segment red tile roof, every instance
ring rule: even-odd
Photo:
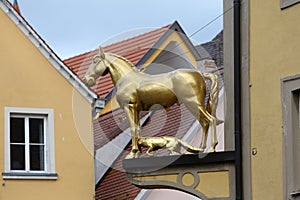
[[[149,50],[155,43],[172,25],[168,25],[163,27],[122,41],[106,46],[103,48],[105,52],[108,52],[123,56],[129,60],[134,64],[137,64],[140,60]],[[98,49],[94,50],[78,55],[64,60],[64,63],[75,73],[82,79],[89,66],[94,55],[97,55]],[[114,87],[109,75],[109,74],[102,77],[97,81],[96,85],[91,88],[103,99],[112,89]]]
[[[142,127],[142,136],[146,137],[149,136],[175,136],[179,138],[183,137],[191,127],[195,121],[195,119],[189,111],[182,105],[181,106],[173,105],[167,113],[162,110],[157,111],[152,115],[150,120]],[[127,154],[128,154],[132,146],[128,146],[121,155],[115,162],[105,175],[103,179],[97,184],[96,189],[95,196],[97,200],[116,199],[123,200],[134,199],[140,191],[141,189],[135,186],[128,182],[125,176],[125,173],[122,167],[122,162]],[[101,116],[99,122],[103,120],[108,121],[108,116],[113,116],[110,114],[106,114]],[[165,150],[159,150],[159,156],[166,155],[170,154]],[[122,116],[121,112],[118,109],[115,116]],[[146,149],[143,149],[142,157],[146,156],[145,153]],[[104,132],[98,134],[109,134]],[[101,129],[108,131],[111,129]]]
[[[104,145],[109,142],[121,133],[125,129],[130,126],[129,125],[128,120],[122,120],[125,118],[125,114],[122,109],[120,109],[120,108],[104,114],[99,118],[98,119],[93,121],[94,142],[94,149],[96,150],[100,148]]]
[[[20,16],[21,14],[20,10],[17,0],[14,0],[13,5],[13,7]]]
[[[127,181],[124,170],[122,168],[122,162],[125,158],[131,147],[130,148],[128,147],[117,160],[111,169],[106,174],[104,180],[103,178],[96,187],[95,195],[95,199],[98,200],[130,200],[135,199],[135,198],[141,190],[141,189],[133,185],[128,181]]]
[[[102,115],[96,120],[93,121],[94,142],[94,149],[96,150],[100,148],[112,140],[128,128],[129,128],[129,123],[124,112],[121,108],[116,108],[118,109],[113,110]],[[140,117],[141,118],[142,118],[149,112],[147,111],[143,112],[141,112]]]
[[[143,125],[141,134],[143,137],[166,136],[175,136],[178,138],[182,138],[191,127],[196,120],[184,106],[173,105],[167,113],[161,110],[154,112],[150,119]],[[106,199],[119,199],[121,200],[134,199],[141,190],[127,181],[122,165],[122,161],[129,152],[131,147],[132,146],[128,146],[107,172],[96,186],[95,198],[103,200]],[[120,42],[104,47],[104,51],[120,55],[126,58],[136,65],[172,25],[168,25],[161,28]],[[94,138],[95,150],[99,149],[105,144],[112,140],[129,127],[128,121],[125,117],[124,111],[118,108],[100,116],[100,119],[94,121]],[[88,68],[92,58],[98,51],[97,49],[68,59],[64,61],[69,68],[81,78],[82,78]],[[113,85],[109,75],[100,78],[96,84],[92,89],[102,98],[106,96],[113,87]],[[160,150],[159,155],[165,155],[169,153],[165,150]],[[146,156],[144,149],[142,157]]]

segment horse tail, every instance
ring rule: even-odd
[[[179,142],[183,148],[187,151],[191,153],[201,153],[204,151],[202,150],[201,149],[187,143],[179,139],[178,140]]]
[[[220,84],[218,76],[214,74],[210,73],[203,73],[204,78],[210,79],[211,83],[209,97],[207,104],[206,109],[212,116],[216,118],[216,111],[218,103],[219,93],[219,88]],[[217,119],[217,124],[221,123],[221,121]]]

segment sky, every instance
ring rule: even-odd
[[[29,23],[60,57],[63,59],[77,55],[94,49],[101,45],[109,44],[109,42],[116,41],[116,38],[128,37],[170,24],[177,20],[185,32],[190,38],[194,43],[199,44],[209,41],[221,31],[223,26],[223,21],[222,17],[212,23],[194,35],[193,34],[217,17],[223,13],[223,0],[126,0],[62,0],[51,0],[47,1],[43,0],[18,0],[19,7],[23,16]]]

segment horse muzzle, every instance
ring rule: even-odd
[[[86,77],[86,75],[83,79],[83,81],[86,85],[90,87],[94,85],[95,85],[95,79],[92,77]]]

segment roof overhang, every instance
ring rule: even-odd
[[[20,16],[10,3],[6,0],[0,0],[0,8],[12,21],[19,29],[32,43],[40,52],[51,64],[79,93],[91,104],[96,100],[99,96],[89,89],[78,77],[78,76],[73,73],[63,62],[47,44],[29,24],[22,16]]]
[[[169,30],[166,31],[146,54],[142,57],[136,65],[137,66],[143,65],[151,56],[162,44],[174,31],[178,32],[178,33],[180,37],[184,43],[188,48],[194,56],[196,60],[200,60],[200,56],[198,52],[186,34],[180,25],[176,20],[170,27]]]

